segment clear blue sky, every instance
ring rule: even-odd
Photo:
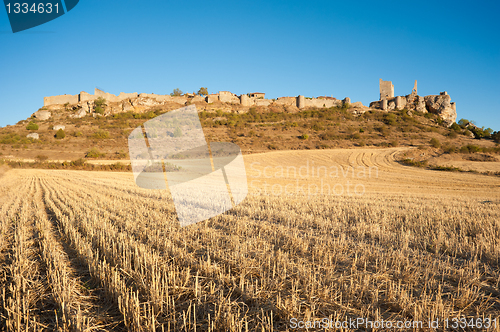
[[[5,8],[0,8],[0,127],[28,117],[43,105],[43,96],[92,92],[95,86],[116,94],[122,91],[167,94],[177,87],[186,92],[196,91],[203,85],[211,92],[228,90],[238,94],[250,92],[265,92],[269,98],[302,94],[306,96],[332,95],[338,98],[350,97],[352,101],[361,101],[366,105],[379,98],[378,79],[391,80],[395,86],[395,95],[405,95],[411,92],[414,80],[418,80],[418,95],[438,94],[445,89],[457,104],[458,118],[474,119],[478,125],[500,130],[500,36],[500,4],[496,1],[432,1],[426,2],[380,1],[168,1],[164,0],[141,1],[82,0],[72,11],[53,21],[26,31],[12,34]]]

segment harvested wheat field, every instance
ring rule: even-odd
[[[395,157],[403,148],[274,152],[245,157],[250,192],[242,203],[224,214],[185,228],[178,226],[173,203],[167,191],[141,189],[135,185],[131,173],[31,170],[11,170],[1,178],[0,239],[0,331],[293,331],[297,327],[328,320],[331,324],[326,328],[317,326],[308,330],[337,330],[334,323],[360,319],[413,322],[412,330],[430,330],[428,320],[439,320],[438,330],[446,330],[444,319],[467,318],[468,325],[456,330],[475,330],[490,319],[489,330],[497,330],[500,307],[500,178],[478,174],[431,171],[397,164]],[[365,327],[340,326],[344,330],[371,330]]]

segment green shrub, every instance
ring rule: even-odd
[[[397,147],[399,144],[400,143],[396,140],[391,141],[389,144],[391,147]]]
[[[461,154],[462,153],[474,153],[482,151],[480,150],[482,149],[478,146],[470,144],[469,144],[465,146],[462,146],[460,149]]]
[[[433,137],[430,141],[430,145],[435,148],[439,148],[441,145],[440,141],[438,139],[434,138]]]
[[[457,172],[461,172],[464,171],[460,169],[460,168],[448,166],[441,166],[435,165],[437,166],[431,166],[430,169],[433,170],[444,171]]]
[[[445,153],[449,154],[456,153],[458,149],[457,148],[457,147],[449,145],[450,146],[447,146],[443,148],[444,152]]]
[[[463,129],[467,128],[466,127],[470,122],[469,120],[465,119],[461,118],[463,119],[461,119],[458,121],[458,125]]]
[[[309,135],[307,134],[303,134],[300,136],[298,137],[303,140],[307,140],[309,137]]]
[[[182,135],[182,129],[181,131],[180,127],[176,127],[173,134],[174,137],[181,137]]]
[[[93,134],[93,137],[97,139],[106,139],[110,138],[110,135],[108,131],[100,130],[99,130]]]
[[[428,163],[428,161],[427,160],[419,161],[415,161],[411,159],[405,159],[400,162],[404,164],[404,165],[420,167],[426,167]]]
[[[99,114],[104,114],[104,108],[103,108],[100,106],[96,106],[95,108],[95,112]]]
[[[126,112],[124,113],[118,113],[113,115],[113,118],[118,119],[130,119],[134,117],[134,113],[132,112]]]
[[[314,121],[316,122],[312,123],[310,128],[315,131],[321,131],[325,129],[324,126],[325,124],[323,122],[319,121]]]
[[[97,98],[94,102],[95,106],[97,107],[101,107],[106,105],[106,100],[104,98],[101,97]]]
[[[57,139],[62,139],[66,137],[64,136],[66,136],[64,131],[63,129],[59,129],[56,133],[54,137]]]
[[[38,130],[39,128],[38,124],[35,123],[31,121],[26,127],[27,130]]]
[[[75,160],[70,163],[70,167],[71,166],[81,167],[86,166],[87,161],[85,159],[81,158],[80,158],[76,160]]]
[[[491,137],[496,143],[500,143],[500,131],[498,131],[494,132],[491,136]]]
[[[20,141],[21,139],[21,137],[17,134],[13,133],[10,133],[0,136],[0,143],[3,144],[14,144]]]
[[[85,155],[85,158],[100,158],[105,156],[105,153],[100,152],[100,151],[95,148],[91,148]]]
[[[462,129],[458,124],[454,122],[450,127],[450,129],[454,130],[456,132],[460,132]]]
[[[268,148],[271,150],[277,150],[279,149],[277,145],[273,144],[268,144]]]
[[[388,125],[392,126],[396,124],[397,120],[395,114],[391,113],[386,113],[388,114],[384,114],[384,122]]]
[[[74,137],[81,137],[83,135],[82,132],[78,131],[77,133],[76,130],[73,134]]]
[[[484,129],[484,127],[480,128],[477,128],[473,127],[469,130],[474,134],[475,138],[489,138],[493,132],[494,131],[490,128]]]
[[[175,88],[171,94],[169,95],[174,96],[180,96],[184,93],[178,88]]]
[[[127,158],[127,153],[122,150],[115,152],[115,158],[118,159],[123,159]]]
[[[35,159],[40,162],[43,162],[47,160],[48,158],[48,156],[42,155],[37,155],[36,157],[35,155]]]

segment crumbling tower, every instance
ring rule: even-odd
[[[381,100],[394,97],[394,87],[391,81],[384,81],[381,79],[379,80],[380,90],[380,100]]]

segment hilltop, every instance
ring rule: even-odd
[[[84,158],[88,160],[106,160],[110,163],[120,160],[125,163],[128,159],[127,138],[131,131],[146,121],[171,110],[188,105],[196,105],[207,141],[232,141],[240,146],[244,154],[277,150],[320,149],[370,147],[416,147],[404,155],[404,159],[416,162],[443,157],[447,162],[471,160],[470,153],[476,153],[473,161],[496,161],[499,148],[492,136],[492,132],[475,126],[466,120],[451,123],[438,112],[432,113],[423,108],[414,108],[405,101],[412,95],[406,96],[404,104],[399,97],[389,97],[389,102],[382,102],[386,109],[365,106],[360,103],[350,103],[349,97],[339,101],[332,97],[327,98],[283,97],[288,99],[268,100],[257,94],[237,97],[224,92],[204,97],[196,95],[168,96],[137,94],[119,95],[123,98],[102,92],[85,96],[67,96],[73,103],[62,100],[45,99],[45,105],[27,119],[19,121],[16,125],[0,128],[0,152],[3,159],[29,161],[69,161]],[[310,106],[301,105],[307,100]],[[313,106],[322,102],[322,106]]]

